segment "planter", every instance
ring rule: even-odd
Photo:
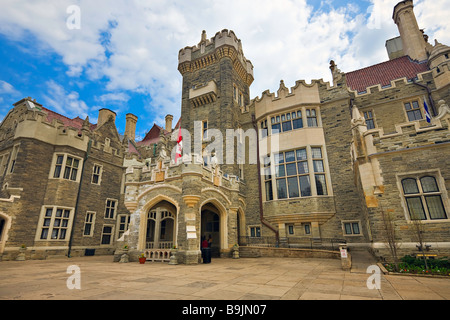
[[[144,256],[143,258],[139,257],[139,262],[140,264],[144,264],[146,262],[146,258]]]

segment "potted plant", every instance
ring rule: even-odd
[[[140,264],[144,264],[146,260],[146,258],[144,254],[145,253],[141,253],[139,257],[139,262]]]

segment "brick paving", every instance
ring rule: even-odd
[[[113,262],[113,256],[92,256],[94,257],[63,258],[46,260],[6,261],[0,262],[0,300],[233,300],[401,300],[450,300],[450,279],[395,275],[381,275],[380,289],[369,289],[366,283],[370,275],[365,271],[370,261],[358,260],[351,271],[343,271],[339,260],[324,259],[256,258],[226,259],[213,259],[212,263],[193,266],[179,265],[170,265],[166,263],[148,262],[142,265],[137,262],[123,263]],[[72,265],[79,266],[81,289],[68,289],[67,280],[72,274],[67,273],[67,268]]]

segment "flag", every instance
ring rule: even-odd
[[[427,122],[430,123],[431,123],[431,115],[430,115],[428,107],[425,100],[424,101],[424,108]]]
[[[181,126],[180,124],[179,131],[179,135],[177,141],[176,153],[175,160],[175,165],[177,162],[178,158],[180,158],[182,154],[182,137],[181,130]]]

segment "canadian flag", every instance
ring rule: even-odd
[[[181,130],[181,126],[180,124],[179,133],[179,134],[177,142],[176,154],[175,159],[175,163],[177,163],[178,158],[181,158],[182,154],[182,137]]]

